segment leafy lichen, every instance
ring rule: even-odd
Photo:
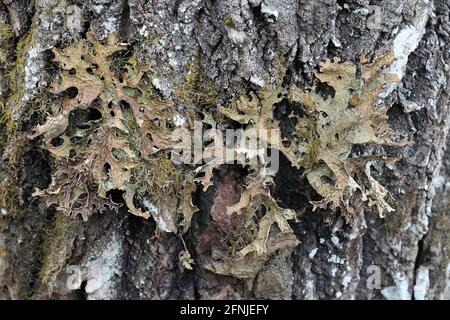
[[[122,72],[111,67],[111,55],[124,50],[126,46],[119,44],[114,35],[110,35],[105,42],[98,41],[92,34],[87,33],[88,42],[81,40],[70,47],[63,49],[54,49],[55,59],[62,69],[60,81],[54,81],[50,91],[63,96],[60,107],[42,124],[36,127],[30,138],[43,136],[45,146],[56,158],[56,168],[50,187],[34,194],[45,196],[48,205],[57,204],[58,209],[68,214],[81,214],[85,220],[96,210],[104,211],[108,208],[116,210],[120,207],[109,199],[109,192],[113,190],[123,191],[123,198],[129,211],[134,214],[146,218],[153,216],[163,231],[177,232],[178,218],[174,214],[182,211],[182,217],[189,220],[196,208],[186,199],[187,190],[192,191],[193,182],[180,183],[188,180],[182,171],[165,158],[171,144],[172,120],[172,104],[157,97],[143,78],[148,69],[148,64],[138,64],[133,56],[124,66],[126,71]],[[71,131],[69,127],[70,118],[75,110],[95,110],[101,114],[100,119],[93,119]],[[170,211],[160,203],[175,204],[175,211]],[[172,173],[167,176],[166,169]]]
[[[354,145],[375,144],[403,146],[409,142],[391,140],[387,121],[386,108],[378,105],[379,97],[387,84],[397,80],[383,69],[392,63],[392,53],[388,51],[383,55],[377,54],[373,63],[369,62],[363,53],[361,57],[361,78],[357,78],[357,67],[352,62],[342,62],[338,59],[324,61],[315,75],[320,83],[325,83],[333,89],[333,96],[325,97],[317,90],[317,85],[307,91],[294,88],[289,89],[288,99],[303,108],[303,116],[291,115],[297,121],[292,138],[287,145],[282,142],[275,146],[290,160],[293,166],[304,169],[309,182],[324,199],[314,203],[314,207],[330,208],[334,210],[340,208],[349,213],[355,213],[358,193],[361,200],[376,208],[381,217],[394,209],[387,202],[390,193],[371,176],[369,162],[379,160],[387,162],[394,162],[398,159],[384,156],[358,157],[350,155]],[[240,123],[249,125],[257,130],[278,128],[279,123],[274,120],[273,112],[275,105],[285,97],[283,89],[271,90],[265,89],[257,96],[252,93],[250,98],[243,96],[227,108],[219,108],[219,112]],[[354,179],[356,174],[358,182]]]
[[[314,73],[321,83],[325,83],[334,89],[334,96],[325,98],[313,88],[309,91],[303,92],[296,89],[291,90],[291,99],[304,105],[307,117],[299,120],[296,127],[307,128],[314,135],[305,141],[310,145],[312,141],[321,141],[313,150],[313,157],[317,159],[317,164],[306,169],[306,175],[310,183],[324,199],[320,202],[314,203],[315,207],[325,208],[329,205],[334,210],[341,207],[350,213],[355,213],[357,209],[355,201],[358,195],[362,201],[367,202],[369,206],[374,206],[381,217],[386,212],[395,211],[387,202],[389,195],[388,191],[370,176],[370,161],[380,160],[386,162],[394,162],[399,159],[385,156],[369,157],[358,157],[350,155],[354,145],[373,144],[403,146],[409,143],[405,141],[393,141],[390,137],[390,132],[387,121],[386,108],[378,104],[380,94],[384,91],[387,84],[396,81],[396,77],[384,71],[384,68],[393,62],[392,52],[388,51],[384,54],[377,53],[373,63],[369,62],[364,54],[361,55],[361,80],[356,77],[356,66],[349,62],[340,62],[339,59],[327,60],[320,65],[320,70]],[[358,178],[358,183],[354,178],[355,174]],[[306,150],[307,155],[312,150]],[[299,151],[290,149],[295,153]]]
[[[397,80],[384,70],[392,63],[392,53],[388,51],[383,54],[378,53],[372,63],[368,61],[365,55],[361,55],[361,77],[357,77],[357,66],[350,62],[342,62],[338,59],[324,61],[315,73],[317,81],[312,88],[304,89],[279,87],[275,89],[265,88],[259,92],[240,97],[226,107],[219,107],[218,112],[244,126],[243,131],[253,130],[260,131],[280,128],[280,122],[274,119],[274,111],[277,105],[284,100],[291,102],[293,106],[300,109],[290,115],[288,120],[295,123],[288,139],[271,139],[262,136],[266,148],[276,148],[285,155],[292,165],[303,170],[310,184],[323,199],[313,203],[313,209],[330,207],[333,211],[339,209],[347,219],[352,219],[365,201],[369,207],[374,207],[381,217],[394,210],[388,202],[389,192],[370,175],[371,161],[395,162],[399,158],[384,156],[356,156],[351,152],[355,145],[373,144],[403,146],[409,142],[391,140],[387,121],[386,108],[380,105],[380,95],[388,84]],[[260,165],[250,165],[250,174],[247,178],[246,187],[242,190],[239,201],[226,209],[229,216],[237,214],[240,223],[227,232],[228,254],[219,246],[214,247],[212,257],[203,264],[206,268],[217,273],[243,278],[253,278],[275,250],[294,247],[298,242],[288,222],[295,220],[295,211],[280,207],[270,193],[270,177],[262,175]],[[201,180],[206,190],[210,186],[213,169],[221,163],[212,163],[201,168],[205,175]],[[324,84],[330,87],[332,94],[325,98],[318,88]]]
[[[55,168],[51,185],[45,190],[37,190],[34,194],[44,196],[48,205],[57,204],[57,209],[69,215],[80,214],[86,220],[94,211],[117,210],[120,205],[113,202],[109,195],[115,189],[121,192],[126,206],[131,213],[146,218],[152,217],[163,231],[184,233],[189,229],[193,215],[198,209],[192,204],[192,194],[196,189],[196,182],[202,183],[204,192],[212,185],[213,170],[225,163],[220,161],[208,162],[191,166],[176,165],[168,155],[174,146],[172,139],[175,126],[173,102],[161,100],[148,81],[149,65],[138,61],[136,52],[130,57],[122,57],[121,63],[112,63],[112,57],[129,48],[110,35],[103,43],[88,32],[87,41],[81,40],[64,49],[54,49],[55,61],[62,69],[60,78],[52,83],[51,92],[60,98],[45,122],[36,127],[30,138],[43,137],[43,145],[55,158]],[[372,64],[365,55],[361,56],[361,76],[357,77],[357,67],[352,63],[326,59],[315,74],[318,82],[310,89],[286,88],[265,88],[256,93],[240,97],[225,107],[218,107],[218,114],[242,126],[243,136],[250,131],[271,133],[259,135],[263,148],[279,149],[296,168],[302,168],[310,184],[324,199],[313,203],[314,207],[340,209],[348,217],[352,217],[364,201],[381,215],[394,210],[388,202],[389,192],[370,175],[370,161],[396,162],[397,158],[378,156],[357,157],[352,154],[354,145],[371,144],[402,146],[407,142],[391,140],[385,108],[379,104],[379,97],[387,84],[397,80],[384,71],[392,62],[392,53],[377,54]],[[257,268],[250,270],[249,266],[262,266],[274,251],[295,246],[298,242],[289,224],[297,218],[294,211],[280,206],[270,193],[271,178],[264,174],[266,168],[259,162],[248,165],[248,176],[238,202],[228,208],[226,214],[239,217],[240,225],[225,231],[230,251],[220,253],[221,259],[208,261],[204,266],[215,272],[244,278],[252,276]],[[201,81],[198,65],[191,64],[186,77],[176,91],[176,97],[188,106],[208,107],[213,105],[217,93],[213,85]],[[279,134],[280,122],[273,117],[276,106],[285,99],[302,110],[289,116],[295,125],[289,140],[273,139],[272,134]],[[82,110],[86,112],[98,112],[100,116],[74,125],[73,117]],[[192,269],[193,259],[185,249],[180,255],[180,260],[185,269]],[[217,123],[206,110],[202,121],[205,126],[216,127]],[[333,90],[331,96],[324,97],[317,88],[324,83]],[[259,153],[244,149],[245,157],[260,157]],[[192,119],[188,119],[185,129],[192,130]],[[210,139],[218,143],[222,138],[217,134]],[[221,129],[226,129],[227,121],[221,121]],[[208,146],[202,151],[209,153]],[[54,273],[51,269],[46,277]]]

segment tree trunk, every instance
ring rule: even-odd
[[[450,157],[446,149],[449,125],[450,2],[446,0],[242,0],[152,0],[91,0],[87,1],[23,0],[4,0],[0,5],[0,148],[3,152],[0,167],[0,299],[242,299],[246,298],[291,299],[450,299],[450,235],[449,197]],[[377,51],[391,50],[394,58],[390,70],[400,78],[397,84],[388,85],[383,100],[388,107],[389,126],[393,136],[404,138],[415,143],[404,148],[355,143],[351,153],[401,156],[396,163],[377,162],[372,167],[372,174],[391,194],[390,204],[395,210],[382,218],[365,203],[350,219],[344,212],[345,208],[313,210],[312,202],[321,198],[300,169],[296,168],[280,153],[280,165],[269,191],[282,209],[293,209],[297,218],[289,221],[297,244],[276,248],[241,273],[211,266],[217,254],[212,244],[219,246],[226,241],[227,232],[218,231],[217,212],[236,203],[245,186],[243,169],[236,165],[224,165],[214,170],[213,185],[206,190],[199,183],[192,194],[193,204],[198,208],[187,231],[166,232],[152,217],[147,219],[131,214],[124,203],[117,211],[95,212],[85,221],[78,215],[66,215],[37,195],[35,191],[48,189],[57,168],[56,158],[43,148],[43,138],[29,138],[35,127],[43,124],[61,100],[51,88],[62,72],[52,53],[52,48],[66,48],[86,38],[89,31],[100,41],[114,32],[126,48],[139,49],[139,60],[149,62],[148,76],[160,99],[172,101],[180,114],[208,111],[215,117],[219,106],[226,106],[239,97],[269,87],[313,88],[320,61],[337,57],[358,66],[360,78],[360,54],[364,51],[372,60]],[[292,105],[282,101],[274,113],[281,123],[288,118]],[[123,194],[114,190],[108,194],[110,201],[123,202]],[[192,261],[183,257],[188,252]]]

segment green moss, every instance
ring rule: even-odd
[[[8,137],[3,141],[12,145],[11,149],[9,151],[7,162],[2,164],[0,167],[0,210],[5,210],[8,216],[15,217],[20,210],[24,210],[27,208],[20,208],[18,191],[16,186],[16,182],[18,169],[18,160],[20,151],[23,146],[23,139],[17,139],[14,137]],[[8,119],[7,123],[13,128],[9,130],[9,134],[14,135],[16,130],[12,126],[12,121]],[[0,146],[0,150],[3,151],[2,145]]]
[[[301,166],[307,170],[311,170],[313,167],[319,163],[319,160],[317,154],[319,150],[321,142],[313,134],[309,134],[307,137],[308,144],[306,146],[306,151],[305,155],[302,159],[301,162]]]
[[[4,150],[3,149],[7,142],[10,137],[15,134],[15,127],[11,114],[4,104],[0,100],[0,150]]]
[[[10,53],[11,48],[12,49],[13,45],[13,41],[14,35],[11,26],[7,24],[2,21],[0,21],[0,68],[9,69],[10,65],[9,57]]]
[[[23,77],[25,73],[25,68],[24,70],[26,56],[28,52],[31,43],[32,35],[31,37],[31,32],[29,32],[21,38],[18,42],[16,48],[15,54],[16,58],[15,67],[17,69],[18,75],[22,76]]]
[[[13,37],[14,36],[13,33],[12,29],[10,25],[2,21],[0,21],[0,39],[9,39]]]
[[[285,60],[284,56],[280,51],[278,54],[277,64],[278,76],[278,85],[282,85],[287,72],[287,70],[285,66]]]
[[[18,200],[16,190],[13,186],[14,186],[13,181],[11,181],[11,176],[7,175],[2,182],[0,180],[0,210],[4,210],[3,213],[9,215],[15,216],[18,210],[17,206]]]
[[[214,104],[217,98],[218,94],[216,87],[213,81],[205,78],[205,76],[201,74],[200,69],[201,71],[200,65],[198,59],[190,62],[187,66],[186,73],[180,85],[176,88],[175,93],[177,98],[183,102],[189,105],[199,105],[203,107],[208,107]]]
[[[226,16],[228,17],[225,17],[223,21],[225,25],[229,27],[234,28],[236,27],[235,23],[232,17]]]
[[[26,55],[28,51],[31,40],[31,33],[29,32],[18,41],[15,51],[15,60],[7,71],[6,77],[8,85],[8,90],[9,92],[7,102],[7,106],[14,106],[14,110],[20,110],[22,105],[21,97],[25,88],[24,78],[25,76],[25,63]]]
[[[7,250],[5,246],[0,246],[0,258],[6,256],[7,254]]]
[[[182,185],[182,171],[174,165],[172,161],[166,153],[162,152],[156,155],[150,161],[150,165],[137,168],[134,175],[139,183],[141,192],[147,192],[150,197],[158,204],[167,202],[168,199],[170,199],[181,191]]]
[[[229,254],[234,257],[237,256],[238,252],[245,248],[248,245],[257,237],[258,227],[256,217],[255,219],[256,214],[244,223],[238,223],[233,225],[232,229],[227,231],[227,235],[225,239],[226,247]]]
[[[23,139],[17,139],[16,134],[16,127],[12,119],[11,113],[9,112],[4,103],[0,102],[0,152],[4,152],[7,145],[10,145],[8,152],[9,156],[6,163],[3,163],[0,167],[0,210],[5,210],[7,215],[15,216],[19,210],[19,205],[18,192],[16,187],[17,167],[19,153],[23,144]]]
[[[4,62],[3,76],[8,87],[6,95],[0,103],[0,151],[4,152],[6,146],[9,146],[7,163],[4,163],[5,167],[0,169],[0,208],[6,210],[8,216],[15,217],[22,211],[27,212],[27,208],[21,208],[19,204],[18,192],[16,186],[17,169],[20,152],[24,144],[24,139],[16,135],[18,129],[15,121],[16,115],[20,114],[23,104],[21,98],[24,88],[24,81],[25,71],[24,67],[25,59],[31,39],[30,33],[22,37],[14,48],[12,31],[10,27],[0,23],[0,36],[2,44],[7,44],[7,46],[2,46],[0,57],[6,59],[0,63]]]
[[[81,220],[56,213],[50,224],[48,227],[48,233],[42,245],[43,256],[42,265],[39,271],[40,287],[39,292],[50,295],[53,289],[54,283],[61,270],[66,264],[70,256],[74,240],[80,232]]]
[[[20,210],[13,216],[9,214],[5,216],[0,215],[0,232],[9,236],[5,238],[14,243],[7,242],[4,248],[3,255],[11,256],[11,262],[15,258],[20,257],[20,261],[14,264],[14,275],[13,286],[17,292],[17,296],[23,299],[27,299],[32,298],[38,286],[39,282],[38,274],[42,264],[42,247],[43,241],[47,234],[46,232],[48,225],[48,215],[43,215],[37,213],[33,215],[29,210]]]
[[[6,85],[8,86],[12,79],[10,76],[10,71],[13,67],[13,64],[11,62],[11,54],[13,50],[13,37],[14,37],[12,29],[9,25],[4,23],[5,22],[0,21],[0,75],[1,81],[0,85]],[[5,103],[6,99],[0,100],[0,151],[2,150],[8,139],[13,133],[14,129],[14,125],[11,114],[7,107]]]
[[[49,97],[48,88],[41,88],[31,101],[24,102],[22,99],[25,89],[25,68],[27,55],[32,45],[34,28],[31,27],[29,32],[14,41],[14,38],[9,38],[8,44],[7,67],[4,71],[3,74],[7,88],[7,92],[5,96],[4,103],[5,107],[10,113],[9,117],[15,121],[20,118],[28,118],[37,111],[48,111],[42,106],[49,106]],[[46,74],[43,80],[49,81],[50,75]],[[33,25],[37,23],[36,18],[33,18]],[[0,54],[0,58],[4,55]]]

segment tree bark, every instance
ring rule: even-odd
[[[0,199],[0,299],[242,299],[246,298],[289,299],[450,299],[450,221],[449,198],[450,156],[447,151],[449,122],[450,1],[446,0],[317,0],[152,0],[92,0],[88,1],[4,0],[0,5],[0,23],[12,28],[13,36],[0,36],[0,52],[0,99],[6,106],[16,94],[20,97],[8,112],[16,129],[8,131],[3,122],[0,136],[5,136],[0,172],[4,190]],[[115,32],[123,43],[142,48],[152,71],[152,83],[164,99],[174,98],[194,60],[203,83],[212,83],[215,91],[212,110],[247,92],[268,85],[312,85],[319,62],[335,57],[358,64],[362,50],[372,55],[378,50],[393,50],[395,72],[401,79],[385,99],[389,107],[389,124],[395,135],[413,140],[415,144],[402,148],[359,146],[360,151],[388,153],[403,157],[395,165],[377,165],[373,176],[392,193],[395,211],[382,218],[369,210],[363,210],[351,221],[346,221],[340,213],[327,210],[313,212],[310,203],[317,195],[303,175],[282,156],[272,193],[280,206],[296,211],[297,221],[290,223],[300,244],[295,247],[276,251],[253,276],[245,279],[217,274],[204,266],[211,253],[206,248],[212,209],[220,196],[242,186],[229,186],[234,171],[225,169],[215,174],[214,185],[205,192],[199,186],[193,197],[199,212],[195,213],[191,227],[183,237],[159,230],[153,219],[145,219],[131,215],[124,206],[117,212],[95,213],[86,222],[79,217],[68,217],[48,207],[31,193],[49,186],[53,169],[53,158],[41,149],[39,141],[25,138],[34,125],[42,122],[49,107],[42,96],[49,95],[49,85],[58,69],[51,61],[51,49],[66,47],[90,31],[100,40]],[[184,269],[178,257],[184,247],[184,241],[194,261],[193,270]],[[12,90],[6,73],[16,69],[15,81],[24,84]],[[193,105],[200,110],[202,104],[194,101]]]

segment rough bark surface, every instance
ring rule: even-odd
[[[122,209],[117,213],[95,214],[86,222],[53,211],[31,195],[34,189],[49,186],[52,169],[52,158],[40,149],[37,140],[27,140],[18,147],[16,139],[9,139],[3,151],[17,147],[14,170],[6,156],[1,161],[0,179],[6,181],[14,173],[9,189],[17,189],[17,194],[8,194],[0,219],[0,299],[41,298],[64,299],[238,299],[245,298],[290,299],[450,299],[450,222],[449,197],[450,159],[448,150],[450,67],[450,0],[444,0],[220,0],[91,0],[87,1],[67,0],[4,0],[0,5],[0,23],[12,26],[13,38],[9,55],[22,71],[23,84],[19,89],[20,101],[10,115],[17,128],[16,136],[23,136],[44,117],[34,112],[39,108],[40,95],[46,91],[55,68],[51,61],[51,48],[66,46],[91,31],[99,40],[116,31],[121,41],[143,48],[153,71],[152,83],[165,98],[172,98],[194,60],[203,80],[212,83],[216,91],[213,106],[221,106],[231,98],[266,85],[310,84],[318,64],[327,57],[357,62],[362,51],[373,54],[377,50],[393,49],[395,59],[392,69],[401,79],[397,86],[388,89],[389,123],[395,135],[413,140],[415,144],[401,149],[384,147],[389,153],[403,157],[394,165],[378,165],[373,175],[393,194],[396,211],[383,218],[368,210],[361,212],[350,224],[338,213],[326,209],[313,212],[309,201],[315,199],[316,194],[305,178],[282,157],[273,192],[281,207],[295,210],[298,221],[290,223],[300,244],[293,249],[281,249],[262,267],[254,278],[244,280],[216,274],[205,269],[201,260],[208,256],[209,226],[214,223],[212,215],[222,201],[229,205],[238,200],[226,198],[241,187],[233,179],[232,169],[216,173],[213,186],[205,192],[199,187],[193,199],[199,209],[184,240],[195,262],[193,270],[185,270],[180,263],[179,254],[184,248],[182,239],[175,235],[158,231],[155,222],[134,216]],[[0,66],[0,99],[10,99],[12,94],[4,66]],[[377,153],[382,147],[359,146],[360,152]],[[12,202],[17,202],[17,212],[11,213]],[[381,20],[377,20],[377,9],[381,9]],[[381,284],[375,283],[379,273]]]

